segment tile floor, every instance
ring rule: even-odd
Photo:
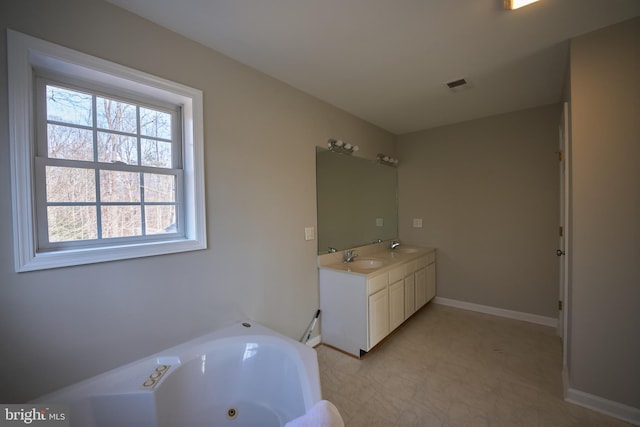
[[[562,401],[561,343],[553,328],[434,304],[430,303],[377,347],[360,360],[323,345],[317,346],[323,396],[338,407],[347,427],[366,426],[422,426],[426,427],[481,426],[580,426],[631,426],[617,419]]]

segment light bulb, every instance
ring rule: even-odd
[[[505,0],[504,3],[504,9],[510,10],[514,10],[528,5],[532,3],[539,1],[537,0]]]

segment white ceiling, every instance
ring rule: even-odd
[[[396,134],[401,134],[433,127],[557,102],[561,100],[568,57],[568,38],[640,15],[640,0],[545,0],[515,11],[503,11],[502,0],[107,0],[113,3],[214,49],[286,83]],[[471,82],[471,88],[454,94],[444,84],[463,77]]]

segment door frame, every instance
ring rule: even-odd
[[[569,271],[570,241],[569,237],[570,231],[570,146],[569,123],[569,102],[563,102],[559,130],[559,150],[560,202],[560,224],[561,230],[559,238],[559,250],[563,254],[558,257],[559,261],[559,300],[557,333],[562,338],[563,346],[563,368],[567,365],[568,330],[569,304],[569,282],[570,278]]]

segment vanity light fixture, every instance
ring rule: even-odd
[[[351,154],[354,152],[359,150],[358,146],[343,142],[342,140],[332,139],[328,139],[328,146],[329,150],[340,153],[345,154]]]
[[[395,166],[399,163],[398,159],[396,159],[387,155],[381,154],[383,153],[379,153],[376,158],[376,159],[379,163],[384,164],[390,166]]]
[[[509,10],[514,10],[533,3],[537,2],[539,0],[504,0],[504,9]]]

